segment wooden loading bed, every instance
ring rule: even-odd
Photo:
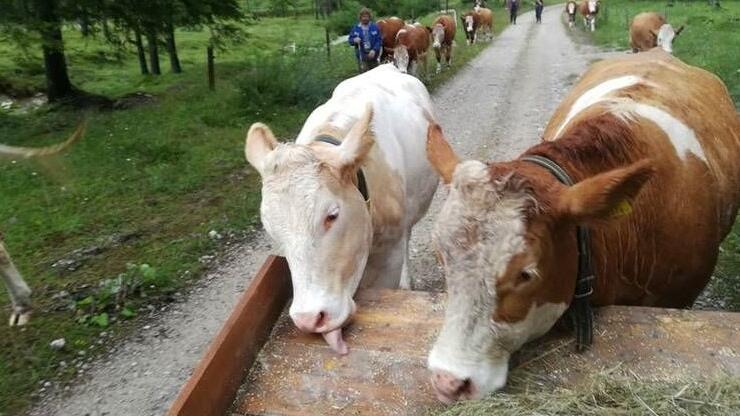
[[[356,296],[358,313],[344,334],[351,353],[342,357],[332,351],[320,336],[301,334],[295,328],[285,312],[291,293],[290,273],[285,259],[270,256],[244,294],[168,412],[169,416],[324,415],[420,415],[441,408],[432,391],[426,366],[426,356],[443,321],[445,294],[397,290],[362,290]],[[553,384],[574,385],[590,374],[619,365],[647,380],[675,380],[726,374],[740,377],[740,314],[736,313],[632,307],[606,307],[596,311],[594,345],[585,353],[575,354],[570,333],[554,330],[546,336],[525,346],[511,361],[512,372],[522,368],[540,373]]]

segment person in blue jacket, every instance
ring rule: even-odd
[[[357,57],[361,72],[364,72],[377,66],[380,58],[380,54],[382,46],[382,39],[380,31],[376,23],[372,21],[372,16],[370,10],[366,8],[362,8],[359,13],[359,22],[351,30],[348,36],[348,41],[350,45],[355,47]]]

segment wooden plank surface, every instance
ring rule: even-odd
[[[232,402],[244,375],[248,371],[267,339],[274,325],[291,294],[290,274],[285,258],[270,256],[256,275],[232,312],[227,321],[211,343],[203,359],[181,391],[168,412],[168,416],[219,416],[225,414]]]
[[[431,391],[425,359],[442,322],[444,311],[444,294],[393,290],[363,290],[357,294],[358,312],[353,323],[344,332],[350,348],[350,354],[341,358],[328,348],[321,337],[299,333],[284,313],[271,337],[246,380],[231,411],[231,415],[421,415],[440,407]],[[732,313],[625,307],[610,307],[597,310],[595,345],[585,354],[574,353],[570,333],[555,329],[545,337],[527,345],[512,360],[512,380],[525,371],[541,373],[542,381],[558,385],[573,385],[598,371],[617,368],[627,374],[631,371],[648,380],[673,380],[729,374],[740,375],[740,314]]]

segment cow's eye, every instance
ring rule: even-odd
[[[538,276],[538,273],[536,269],[525,269],[520,272],[519,277],[519,283],[524,283],[528,282],[532,280]]]
[[[335,223],[338,218],[339,214],[339,212],[338,208],[335,208],[330,211],[327,215],[324,220],[324,226],[327,231],[334,223]]]

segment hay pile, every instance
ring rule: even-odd
[[[589,383],[585,383],[577,389],[528,389],[526,381],[517,380],[514,387],[504,392],[499,392],[481,401],[460,403],[439,414],[446,416],[459,415],[469,416],[482,415],[495,415],[499,416],[524,415],[550,416],[561,415],[654,415],[688,415],[692,416],[713,415],[740,415],[740,378],[724,378],[708,381],[698,381],[678,383],[660,383],[640,381],[635,377],[615,377],[600,373]]]

